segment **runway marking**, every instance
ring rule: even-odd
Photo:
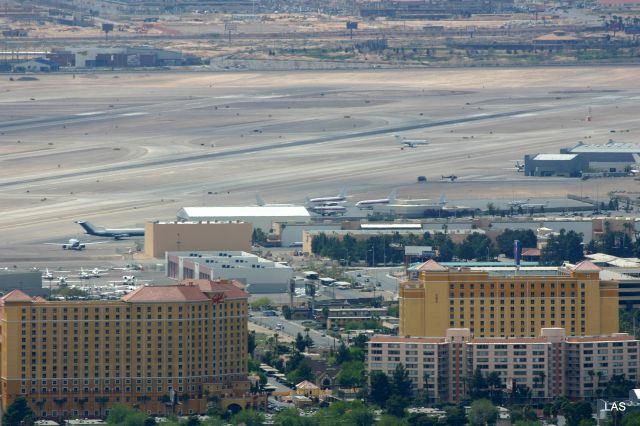
[[[97,111],[93,112],[87,112],[74,114],[77,116],[93,116],[97,115],[104,114],[107,112],[105,111]]]
[[[218,158],[227,158],[276,150],[315,145],[325,142],[351,141],[355,139],[404,132],[413,130],[424,129],[470,123],[480,121],[494,119],[509,118],[520,114],[539,111],[540,110],[521,110],[468,116],[464,117],[424,122],[406,125],[397,125],[386,128],[382,128],[339,135],[335,135],[257,146],[245,147],[213,152],[208,154],[197,154],[151,160],[146,162],[115,165],[98,169],[83,170],[74,172],[34,177],[10,181],[0,182],[0,187],[5,187],[30,183],[51,181],[57,179],[71,178],[127,170],[142,169],[157,166],[173,166],[187,162],[200,162]],[[142,115],[148,113],[140,112],[131,114]]]
[[[525,114],[520,114],[513,117],[520,118],[529,117],[533,116],[537,116],[539,114],[535,113],[523,113]]]
[[[140,116],[147,115],[150,113],[146,112],[130,112],[132,113],[127,113],[119,114],[120,117],[127,117]]]

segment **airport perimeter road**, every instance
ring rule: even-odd
[[[305,326],[299,321],[290,321],[280,317],[253,316],[249,320],[264,327],[268,327],[272,329],[274,334],[275,333],[285,334],[295,338],[298,333],[305,334]],[[317,348],[331,348],[338,347],[340,343],[339,340],[330,336],[322,336],[322,333],[312,329],[310,329],[309,334]],[[276,330],[276,324],[282,324],[282,329]]]

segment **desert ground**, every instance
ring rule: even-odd
[[[351,201],[383,196],[396,187],[400,198],[438,198],[443,191],[449,200],[479,198],[563,197],[568,193],[605,196],[611,190],[637,191],[638,183],[631,178],[589,180],[525,177],[510,168],[527,153],[553,153],[582,141],[590,143],[638,142],[640,107],[637,67],[555,67],[551,68],[332,71],[328,72],[183,72],[64,74],[38,75],[38,81],[11,81],[8,74],[0,78],[0,253],[27,254],[35,250],[54,253],[58,248],[40,243],[77,237],[83,230],[72,221],[82,219],[113,227],[141,225],[146,221],[174,219],[180,207],[206,205],[246,205],[254,203],[256,192],[270,203],[303,202],[306,196],[332,195],[346,186]],[[392,134],[431,140],[430,146],[400,149]],[[439,177],[453,173],[460,177],[455,183],[441,181]],[[428,184],[416,184],[418,174],[428,177]]]

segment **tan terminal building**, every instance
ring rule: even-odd
[[[125,404],[155,415],[184,415],[207,412],[208,397],[218,396],[224,408],[260,408],[266,404],[266,397],[250,394],[247,366],[248,312],[248,295],[240,283],[232,281],[186,280],[174,286],[144,286],[126,295],[119,301],[50,301],[15,290],[0,298],[0,384],[2,391],[0,402],[3,413],[16,397],[24,397],[37,417],[50,418],[89,417],[104,417],[113,404]]]
[[[149,222],[145,224],[145,233],[144,252],[147,257],[164,258],[166,252],[175,251],[214,251],[218,250],[239,251],[251,251],[252,226],[250,223],[234,221],[214,222],[204,221],[200,222]]]
[[[400,336],[445,336],[448,328],[468,328],[474,337],[534,337],[541,328],[563,328],[569,336],[604,335],[618,332],[618,282],[600,280],[600,268],[588,261],[560,267],[445,267],[432,259],[417,267],[418,279],[400,284]]]

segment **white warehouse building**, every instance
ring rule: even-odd
[[[167,252],[165,256],[165,264],[168,277],[179,280],[188,279],[231,279],[240,281],[246,285],[246,290],[253,294],[260,293],[280,293],[289,291],[289,282],[294,276],[292,268],[287,265],[271,261],[243,251],[186,252]]]
[[[274,222],[306,223],[310,222],[311,217],[307,209],[303,206],[246,206],[236,207],[223,206],[219,207],[185,207],[180,210],[177,215],[178,221],[239,221],[251,223],[254,229],[260,228],[263,232],[269,232],[272,228]]]

